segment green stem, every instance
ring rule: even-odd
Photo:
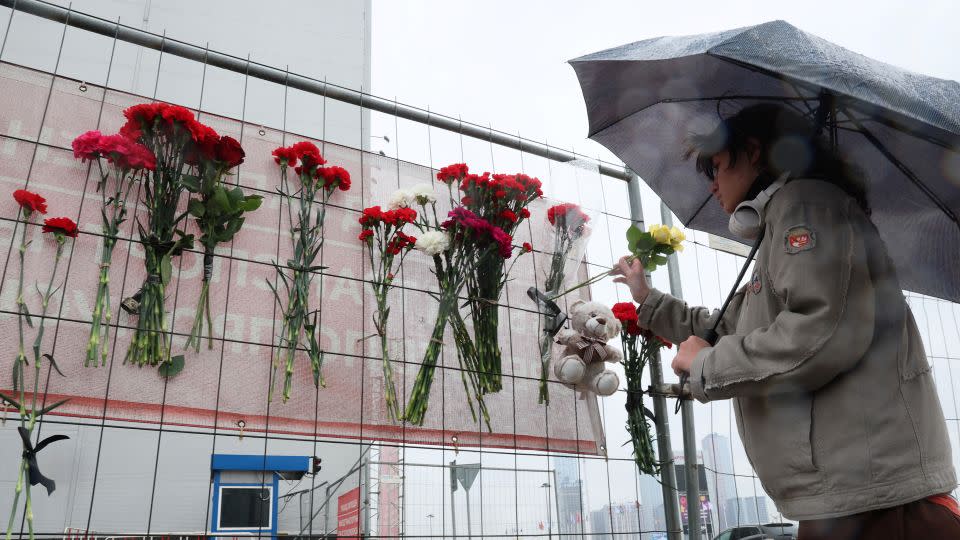
[[[14,368],[15,374],[15,385],[19,380],[21,409],[20,407],[21,423],[26,412],[24,408],[25,400],[25,382],[23,378],[24,371],[23,367],[26,363],[24,331],[23,328],[23,319],[27,311],[23,296],[24,268],[25,254],[27,247],[27,227],[31,216],[29,212],[25,212],[25,221],[22,232],[21,239],[21,244],[19,248],[19,258],[20,266],[16,302],[20,313],[18,315],[18,331],[19,341],[18,354],[16,359]]]
[[[441,300],[435,324],[420,369],[414,382],[411,394],[404,417],[411,424],[421,426],[424,421],[429,402],[430,392],[439,355],[443,344],[443,338],[450,312],[455,309],[457,300],[456,295],[450,295],[447,289],[441,287],[444,295]]]
[[[5,539],[10,540],[12,535],[12,532],[17,511],[20,494],[23,490],[26,467],[26,460],[21,459],[17,480],[15,487],[15,493],[8,522]]]

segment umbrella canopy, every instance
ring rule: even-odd
[[[711,199],[708,182],[695,172],[695,163],[683,159],[686,139],[692,133],[712,132],[721,118],[743,107],[763,101],[779,101],[821,121],[842,156],[861,170],[866,178],[873,220],[885,240],[904,289],[957,302],[960,297],[960,83],[913,73],[857,54],[779,20],[755,26],[695,36],[654,38],[591,54],[570,61],[579,79],[588,111],[590,137],[607,147],[643,179],[687,226],[739,241],[727,228],[728,216]]]

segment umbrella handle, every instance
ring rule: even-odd
[[[711,328],[707,329],[699,336],[711,346],[715,345],[719,338],[717,329],[745,274],[747,269],[755,257],[764,236],[765,230],[762,227],[749,254],[743,265],[735,282],[717,315]],[[675,407],[675,414],[680,412],[682,406],[683,396],[683,387],[687,384],[689,377],[689,373],[685,372],[680,375],[680,389]]]

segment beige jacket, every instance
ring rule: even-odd
[[[912,313],[907,305],[885,249],[873,225],[852,198],[831,183],[800,178],[789,183],[776,193],[766,208],[765,234],[750,281],[736,294],[718,329],[719,341],[696,356],[691,371],[691,392],[701,402],[733,397],[738,429],[748,457],[765,489],[785,516],[798,520],[823,519],[894,506],[953,490],[957,484],[946,426],[934,381]],[[690,308],[681,301],[654,289],[639,309],[640,323],[677,344],[709,327],[713,316],[706,308]]]

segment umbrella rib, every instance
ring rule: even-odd
[[[708,52],[707,55],[732,64],[745,69],[766,75],[789,84],[799,93],[797,86],[814,88],[814,85],[774,71],[756,66],[734,59],[714,54]],[[896,122],[888,118],[880,117],[870,117],[870,119],[900,132],[950,150],[957,151],[958,146],[925,134],[919,133],[904,127],[899,126]],[[842,93],[837,93],[832,89],[821,86],[819,88],[830,90],[838,100],[838,108],[840,102],[839,98],[849,98],[854,101],[844,101],[855,108],[858,102],[875,107],[876,105]],[[887,108],[887,111],[896,115],[906,116]],[[918,120],[929,126],[943,130],[924,121]],[[820,97],[813,97],[808,100],[818,100]],[[765,99],[761,96],[756,99]],[[845,110],[849,117],[849,111]],[[915,121],[919,119],[910,118]]]
[[[846,116],[856,125],[860,133],[882,154],[895,166],[917,187],[944,213],[951,219],[958,228],[960,228],[960,220],[954,212],[944,203],[939,198],[935,193],[914,174],[912,170],[908,167],[888,150],[878,138],[862,125],[859,119],[852,116],[846,107],[841,107]]]
[[[817,99],[814,97],[810,98],[778,96],[772,95],[768,96],[750,95],[728,95],[704,97],[688,98],[665,98],[644,106],[618,119],[589,133],[587,138],[591,138],[627,119],[648,109],[661,104],[676,103],[700,102],[744,99],[755,100],[786,101],[803,101]]]
[[[685,222],[684,225],[685,227],[689,228],[691,223],[693,222],[702,210],[711,199],[713,195],[708,195],[706,199],[704,200],[693,214],[690,219]]]

